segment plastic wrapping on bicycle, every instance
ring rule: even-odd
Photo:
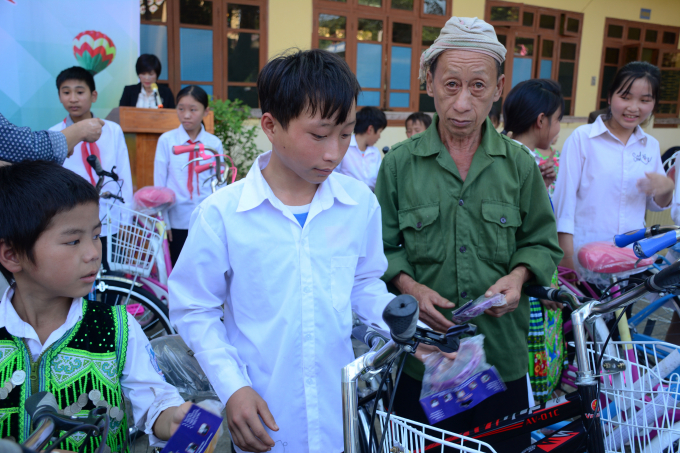
[[[656,274],[649,277],[644,285],[651,291],[659,292],[663,291],[667,291],[680,284],[680,261],[678,261],[663,269]]]

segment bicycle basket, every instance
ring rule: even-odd
[[[395,415],[391,415],[387,423],[387,413],[381,411],[377,411],[379,418],[378,442],[384,430],[386,447],[382,450],[386,452],[402,453],[429,452],[427,453],[450,452],[463,452],[470,453],[474,452],[497,453],[494,449],[487,443],[457,434],[449,432],[430,426],[399,417]]]
[[[160,221],[154,218],[129,209],[119,204],[114,203],[109,200],[104,200],[107,206],[106,211],[106,217],[103,223],[107,226],[107,259],[111,271],[117,271],[141,277],[147,277],[150,273],[153,265],[154,259],[160,248],[162,239],[158,231]]]
[[[624,362],[627,369],[621,373],[600,377],[600,406],[605,438],[605,450],[621,453],[679,451],[680,427],[680,347],[665,342],[609,342],[615,347],[607,349],[608,354],[603,355],[603,362],[613,359]],[[594,370],[596,354],[591,343],[587,345],[591,365]]]

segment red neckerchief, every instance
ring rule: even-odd
[[[193,160],[199,157],[198,152],[199,151],[193,150],[189,153],[188,179],[187,182],[187,188],[190,195],[190,199],[193,199],[193,176],[195,172],[195,168],[196,162],[193,162]],[[197,186],[197,192],[200,196],[200,187],[198,174],[196,174]],[[197,141],[188,140],[188,143],[193,145],[199,142]]]

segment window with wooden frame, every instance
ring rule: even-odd
[[[560,83],[565,102],[565,115],[573,115],[582,27],[583,14],[502,1],[487,1],[485,16],[487,22],[494,26],[499,40],[508,50],[503,70],[506,77],[504,90],[506,94],[520,82],[533,78],[544,78],[556,80]]]
[[[240,99],[246,104],[254,108],[258,107],[256,80],[258,72],[266,62],[267,54],[267,0],[145,0],[140,9],[140,51],[157,55],[163,64],[159,82],[168,83],[175,94],[187,85],[199,85],[216,98],[223,99]]]
[[[451,0],[313,0],[314,16],[312,47],[334,52],[343,57],[356,75],[362,89],[358,102],[359,106],[375,106],[386,110],[401,111],[434,111],[434,104],[418,81],[419,57],[433,42],[451,14]]]
[[[607,18],[606,21],[598,95],[597,109],[608,108],[608,92],[618,70],[626,64],[632,61],[646,61],[660,68],[661,72],[661,90],[654,118],[678,118],[680,111],[680,53],[678,49],[678,39],[680,39],[680,28],[632,21],[627,21]]]

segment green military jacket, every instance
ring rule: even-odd
[[[388,283],[402,271],[459,306],[484,294],[488,288],[518,265],[525,265],[535,276],[529,284],[550,285],[552,276],[563,254],[558,244],[555,216],[537,164],[525,148],[496,132],[488,118],[483,128],[482,141],[474,156],[467,177],[463,181],[452,158],[440,139],[437,128],[438,118],[435,114],[432,125],[424,132],[396,145],[384,158],[378,176],[375,192],[382,209],[384,250],[389,264],[383,279]],[[506,383],[520,378],[528,372],[527,338],[529,325],[529,304],[527,295],[523,295],[516,311],[496,318],[483,314],[471,321],[485,337],[485,349],[488,362],[496,367]],[[422,363],[411,357],[404,370],[414,378],[421,379],[424,369]],[[453,310],[437,308],[450,320]]]

